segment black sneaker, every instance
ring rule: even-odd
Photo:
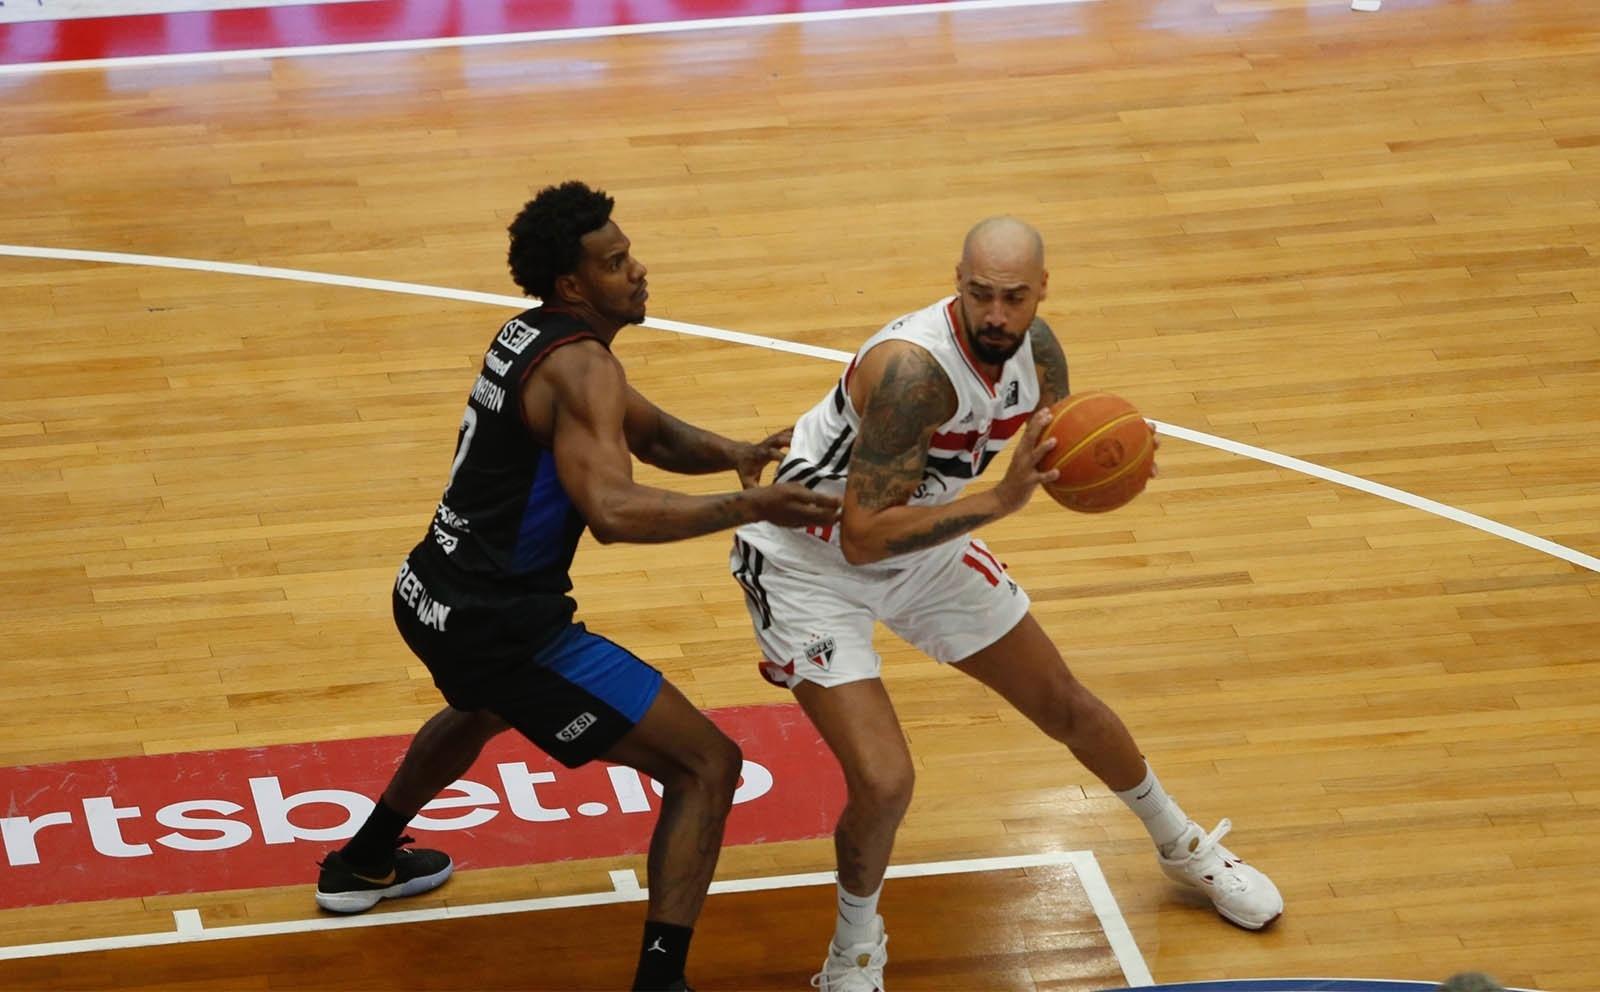
[[[443,884],[453,872],[453,863],[448,855],[439,851],[424,849],[409,850],[401,846],[415,841],[407,836],[399,838],[392,862],[383,873],[358,871],[337,852],[330,853],[319,865],[321,869],[316,892],[316,902],[324,910],[341,913],[357,913],[367,911],[383,899],[410,896],[429,891]]]

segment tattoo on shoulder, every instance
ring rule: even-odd
[[[1068,395],[1070,391],[1067,360],[1057,338],[1047,322],[1036,316],[1029,329],[1032,351],[1041,386],[1041,404],[1048,406]]]
[[[955,389],[938,363],[921,348],[906,348],[891,358],[862,415],[860,436],[851,457],[849,478],[859,504],[867,509],[878,509],[906,503],[921,482],[930,439],[935,429],[951,415],[956,405]]]

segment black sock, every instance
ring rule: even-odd
[[[357,867],[382,868],[386,870],[393,857],[396,843],[410,818],[395,811],[380,798],[369,817],[356,833],[339,852],[347,862]]]
[[[633,985],[633,990],[662,990],[683,980],[689,946],[694,928],[646,920],[639,961]]]

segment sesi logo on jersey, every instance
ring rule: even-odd
[[[539,329],[532,327],[519,319],[514,318],[503,326],[496,340],[497,344],[516,354],[520,355],[541,333]]]
[[[558,739],[565,742],[570,742],[576,739],[585,731],[597,722],[595,715],[589,712],[584,712],[572,721],[564,728],[555,735]]]

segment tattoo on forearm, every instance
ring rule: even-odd
[[[897,555],[935,546],[952,538],[971,531],[984,524],[991,522],[994,516],[986,514],[966,514],[939,521],[917,532],[889,540],[885,545],[891,554]]]
[[[696,521],[696,533],[711,533],[735,526],[746,521],[737,496],[729,494],[710,503]]]
[[[863,414],[860,437],[852,453],[848,480],[860,507],[875,510],[907,503],[922,479],[930,439],[936,427],[953,413],[956,402],[953,386],[933,358],[921,349],[907,349],[891,358]]]
[[[1041,403],[1048,406],[1068,395],[1069,388],[1068,364],[1063,351],[1051,328],[1043,319],[1035,317],[1030,327],[1030,336],[1032,351],[1041,386]]]
[[[727,445],[719,436],[688,424],[662,411],[659,417],[658,430],[649,460],[658,467],[681,474],[702,474],[734,468]]]
[[[658,543],[676,541],[734,527],[748,520],[746,509],[737,493],[715,498],[691,497],[665,490],[655,490],[652,499],[641,505],[637,520],[630,526],[627,540],[637,543]],[[684,504],[686,500],[701,501],[701,505],[691,507],[686,511]]]

